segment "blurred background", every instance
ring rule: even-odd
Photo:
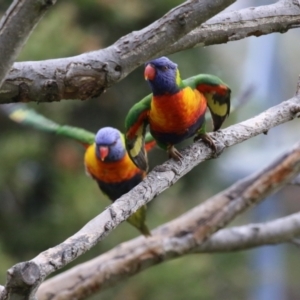
[[[96,183],[85,175],[83,163],[84,149],[76,142],[15,124],[0,113],[0,284],[5,284],[6,270],[15,263],[33,258],[40,252],[61,242],[74,233],[109,204],[108,199],[99,191]],[[238,299],[299,299],[299,252],[293,244],[228,254],[192,255],[153,267],[90,299]],[[257,38],[253,37],[232,43],[188,50],[170,56],[179,66],[183,78],[200,73],[209,73],[219,76],[233,89],[233,103],[245,89],[251,87],[252,93],[249,101],[230,116],[223,128],[256,115],[267,108],[290,98],[295,94],[297,78],[300,71],[299,55],[300,51],[300,30],[296,29],[284,34],[274,34]],[[19,61],[40,60],[70,56],[106,47],[127,33],[145,27],[182,1],[176,0],[154,1],[136,0],[127,1],[115,0],[64,0],[58,2],[38,25],[19,57]],[[147,223],[151,229],[175,218],[241,178],[263,167],[299,140],[298,132],[299,120],[295,120],[270,131],[267,136],[259,136],[227,150],[217,159],[202,163],[173,186],[149,204]],[[113,126],[123,131],[125,114],[134,103],[150,92],[143,78],[143,67],[139,67],[125,79],[111,88],[99,98],[86,101],[63,101],[56,103],[29,105],[56,122],[84,128],[93,132],[104,126]],[[232,225],[263,221],[290,214],[299,210],[299,188],[289,186],[251,211],[237,218]],[[118,227],[111,235],[68,267],[90,259],[138,235],[137,231],[125,222]],[[273,3],[277,1],[239,1],[227,10]],[[152,167],[166,160],[166,154],[157,148],[150,156]],[[3,0],[0,4],[0,16],[4,13],[11,1]]]

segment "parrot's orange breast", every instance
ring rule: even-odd
[[[125,156],[121,160],[114,162],[104,162],[97,158],[95,151],[95,143],[87,149],[85,153],[84,160],[85,166],[87,170],[94,178],[99,180],[103,182],[111,183],[115,183],[124,181],[130,179],[137,174],[143,174],[143,178],[145,175],[145,173],[134,165],[126,152]]]
[[[195,124],[205,113],[207,106],[205,97],[198,90],[193,90],[189,87],[187,87],[175,94],[171,95],[155,96],[152,98],[151,107],[149,114],[149,122],[151,130],[156,132],[167,133],[174,132],[172,133],[182,134],[189,128]]]

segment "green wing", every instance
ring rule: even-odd
[[[187,79],[183,81],[183,84],[187,85],[201,92],[205,97],[207,101],[208,106],[212,116],[214,127],[214,131],[218,130],[222,125],[224,121],[230,112],[230,99],[231,91],[229,87],[222,80],[215,76],[206,74],[200,74]]]
[[[129,155],[136,166],[145,171],[148,171],[148,166],[147,153],[145,149],[145,140],[146,128],[148,124],[148,114],[151,104],[152,94],[150,94],[137,103],[131,108],[126,117],[125,122],[125,127],[126,131],[125,138],[126,149],[127,149]]]
[[[60,135],[65,136],[78,141],[84,144],[93,144],[94,142],[95,134],[92,133],[83,129],[65,125],[65,126],[60,125],[52,121],[41,115],[33,109],[28,108],[25,104],[10,104],[1,106],[1,110],[12,120],[17,123],[24,125],[29,126],[42,131],[54,133]]]

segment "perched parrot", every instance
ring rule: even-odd
[[[126,134],[126,148],[132,160],[140,169],[147,170],[148,168],[147,154],[144,149],[146,128],[149,125],[151,133],[159,146],[167,151],[170,157],[180,161],[182,157],[181,153],[173,146],[195,135],[194,140],[201,139],[205,142],[216,152],[216,147],[212,139],[206,134],[205,125],[205,113],[208,106],[211,113],[214,127],[214,132],[219,129],[230,111],[230,88],[216,76],[205,74],[196,75],[185,80],[181,80],[179,71],[176,64],[166,57],[161,57],[145,64],[145,68],[144,75],[150,86],[152,93],[144,98],[133,106],[130,110],[125,120]]]
[[[125,148],[125,143],[123,134],[117,129],[110,127],[104,127],[97,132],[96,136],[92,133],[82,129],[69,126],[62,126],[50,120],[21,104],[12,104],[14,105],[5,106],[1,108],[14,121],[25,125],[29,125],[37,129],[69,137],[78,141],[84,145],[86,149],[84,160],[86,171],[97,183],[102,192],[108,196],[111,201],[114,201],[129,191],[140,182],[146,176],[146,172],[136,167],[130,158]],[[150,232],[145,223],[146,213],[146,206],[143,206],[126,220],[139,230],[144,236],[151,236]],[[155,145],[155,141],[149,134],[146,138],[145,151],[152,149]]]

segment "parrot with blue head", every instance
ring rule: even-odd
[[[114,201],[119,198],[124,194],[130,191],[134,187],[141,182],[146,175],[146,172],[138,168],[131,160],[126,150],[125,145],[124,137],[119,130],[111,127],[104,127],[97,132],[94,144],[88,147],[85,153],[84,159],[86,171],[97,183],[102,192],[108,196],[111,201]],[[150,232],[145,223],[146,213],[146,206],[143,206],[127,219],[129,223],[139,229],[141,233],[147,236],[151,236]],[[152,140],[148,145],[148,149],[154,145]]]
[[[23,104],[12,104],[2,106],[1,110],[8,115],[10,119],[20,124],[30,126],[39,130],[67,137],[81,143],[86,149],[84,157],[84,162],[87,174],[89,175],[97,182],[100,189],[111,201],[114,201],[129,191],[135,186],[141,182],[146,175],[146,172],[140,169],[133,163],[129,157],[125,147],[124,135],[117,129],[110,127],[106,127],[102,128],[95,134],[86,130],[66,125],[60,125],[52,121]],[[147,236],[151,235],[149,230],[145,223],[146,215],[146,206],[143,206],[126,220],[132,225],[138,229],[143,235]],[[146,136],[145,151],[149,151],[157,144],[150,134]]]
[[[181,160],[182,154],[173,146],[186,139],[195,136],[194,140],[202,139],[206,143],[216,152],[216,147],[214,141],[206,134],[205,123],[205,114],[208,106],[211,113],[214,127],[213,131],[219,130],[230,111],[230,98],[231,90],[222,80],[213,75],[205,74],[200,74],[182,81],[177,65],[166,57],[161,57],[145,63],[145,68],[144,75],[150,86],[152,93],[141,100],[132,107],[127,115],[125,122],[126,132],[125,136],[126,140],[126,147],[129,154],[134,163],[140,168],[144,170],[148,169],[147,153],[144,149],[146,128],[149,124],[150,131],[159,146],[167,151],[169,156],[177,160]]]

